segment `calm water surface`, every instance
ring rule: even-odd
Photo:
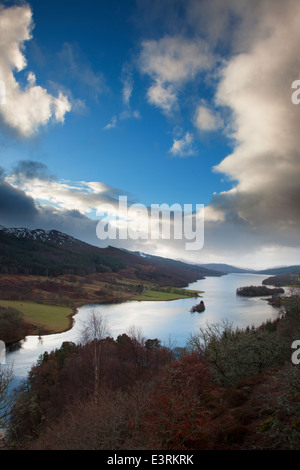
[[[60,347],[64,341],[80,342],[83,327],[93,308],[107,319],[111,336],[115,338],[120,334],[128,332],[129,328],[133,326],[140,329],[146,338],[159,338],[163,344],[170,346],[184,346],[192,333],[197,331],[199,325],[204,326],[208,323],[214,323],[219,322],[223,319],[228,319],[236,326],[242,327],[259,325],[266,320],[276,318],[278,311],[261,298],[245,298],[236,296],[236,289],[241,286],[254,285],[260,285],[268,275],[244,274],[230,274],[222,277],[209,277],[191,284],[188,288],[206,291],[201,295],[207,309],[201,313],[191,313],[189,309],[199,301],[195,298],[170,301],[129,301],[121,304],[88,306],[80,307],[74,318],[73,327],[67,332],[40,337],[36,336],[29,336],[25,338],[20,349],[7,355],[7,364],[13,364],[14,374],[17,380],[26,377],[29,370],[41,354]]]

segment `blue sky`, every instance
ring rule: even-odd
[[[166,116],[147,102],[146,93],[150,80],[136,65],[140,51],[140,45],[144,38],[140,29],[136,24],[139,20],[135,1],[90,1],[86,4],[91,7],[84,9],[82,1],[48,2],[34,1],[30,3],[34,20],[33,39],[26,44],[26,57],[31,68],[37,75],[39,84],[48,88],[50,81],[70,90],[74,100],[80,101],[82,108],[66,116],[63,126],[41,129],[34,150],[31,142],[26,150],[28,159],[33,158],[31,152],[36,152],[34,158],[46,164],[57,177],[67,179],[92,181],[95,177],[99,180],[133,194],[136,199],[145,204],[154,202],[179,203],[209,203],[213,191],[219,191],[229,187],[221,176],[210,171],[228,152],[226,139],[218,134],[198,136],[191,121],[197,102],[206,97],[209,91],[201,83],[193,84],[194,89],[202,88],[198,95],[183,89],[182,106],[174,115]],[[193,133],[193,154],[187,159],[170,153],[175,135],[180,139],[187,132]],[[131,80],[132,88],[129,105],[123,103],[124,80]],[[24,159],[24,142],[19,147],[18,159]],[[115,126],[105,130],[105,126],[115,122]],[[156,29],[152,34],[156,37]]]
[[[118,240],[110,244],[197,262],[223,262],[252,267],[299,263],[298,227],[299,109],[291,103],[291,82],[297,79],[300,9],[297,0],[288,0],[284,7],[280,0],[245,1],[241,4],[230,0],[167,0],[163,2],[143,0],[72,0],[33,0],[29,2],[4,0],[0,12],[0,78],[6,85],[6,103],[0,105],[1,126],[0,130],[2,193],[0,221],[3,225],[54,228],[102,246],[95,233],[96,209],[101,202],[115,201],[118,195],[128,195],[129,200],[149,206],[155,204],[205,204],[205,241],[203,249],[196,253],[187,253],[179,241],[126,243]]]

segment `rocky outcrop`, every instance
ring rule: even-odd
[[[203,300],[201,300],[200,303],[192,307],[191,312],[196,312],[200,313],[204,311],[205,310],[205,306]]]

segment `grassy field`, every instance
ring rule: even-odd
[[[182,289],[182,291],[177,293],[162,291],[153,290],[149,289],[138,295],[134,296],[134,300],[138,300],[145,301],[149,300],[158,301],[162,301],[175,300],[185,298],[190,298],[192,297],[191,293],[193,293],[195,296],[200,292],[196,291],[186,291]]]
[[[73,314],[73,310],[68,307],[45,305],[27,301],[20,301],[0,300],[0,306],[15,308],[23,313],[25,322],[35,327],[36,331],[31,332],[37,334],[46,332],[49,333],[58,333],[69,329],[71,324],[71,315]]]

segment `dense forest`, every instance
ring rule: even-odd
[[[5,443],[6,449],[148,449],[152,450],[197,449],[232,450],[247,449],[300,449],[300,365],[291,359],[300,357],[291,347],[294,341],[300,339],[300,299],[295,296],[286,301],[277,320],[269,321],[257,328],[235,329],[230,323],[212,324],[192,335],[184,348],[163,347],[158,339],[146,339],[135,327],[114,339],[109,336],[105,320],[100,316],[92,315],[83,332],[81,344],[64,343],[59,350],[44,354],[30,372],[27,380],[16,392]]]

